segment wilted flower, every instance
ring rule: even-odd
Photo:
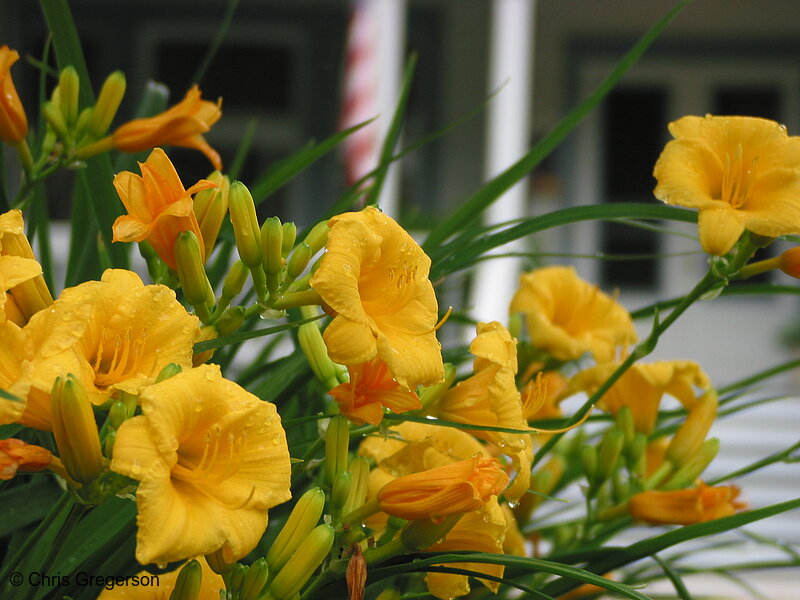
[[[173,165],[163,150],[155,147],[145,163],[139,163],[142,176],[126,171],[118,173],[114,179],[114,185],[129,214],[118,217],[113,225],[114,241],[130,242],[147,240],[162,260],[172,269],[176,269],[174,250],[175,241],[181,232],[190,231],[197,236],[204,256],[203,237],[193,207],[192,194],[216,186],[211,182],[202,180],[185,190]]]
[[[54,459],[52,453],[45,448],[27,443],[19,439],[11,438],[0,440],[0,480],[8,480],[14,477],[17,470],[30,471],[39,471],[48,467]]]
[[[19,53],[5,45],[0,47],[0,139],[8,143],[14,144],[24,140],[28,129],[27,118],[10,73],[10,69],[19,58]]]
[[[114,147],[124,152],[134,153],[161,146],[173,145],[197,149],[204,153],[216,170],[222,170],[222,164],[218,153],[207,143],[202,134],[208,131],[221,117],[221,98],[216,103],[202,99],[198,86],[194,85],[186,94],[182,101],[156,116],[133,120],[122,125],[113,132],[112,138]]]
[[[285,435],[274,405],[260,400],[234,383],[223,379],[217,365],[205,365],[177,375],[146,388],[141,394],[142,414],[125,421],[118,431],[111,469],[141,482],[136,492],[138,515],[136,559],[142,564],[168,562],[211,553],[226,546],[234,559],[242,558],[255,546],[266,528],[268,509],[290,498],[290,464]]]
[[[311,286],[336,315],[323,334],[331,359],[337,363],[351,365],[364,363],[376,357],[387,365],[394,379],[407,390],[439,382],[443,376],[443,366],[439,344],[436,338],[437,303],[432,284],[428,278],[430,260],[412,238],[396,222],[373,207],[369,207],[362,211],[343,214],[330,219],[325,254],[319,268],[311,279]]]
[[[668,524],[685,525],[707,521],[732,515],[736,512],[744,509],[748,506],[737,498],[741,490],[735,486],[707,486],[702,482],[695,488],[672,491],[647,491],[635,495],[629,500],[628,509],[633,518],[653,524]]]
[[[745,230],[771,238],[783,235],[800,233],[800,138],[787,136],[785,127],[774,121],[751,117],[708,115],[704,117],[687,116],[671,123],[668,129],[675,139],[667,144],[655,166],[654,175],[658,182],[654,192],[657,198],[667,203],[698,209],[698,231],[701,244],[706,252],[715,255],[723,255],[730,251]]]
[[[510,313],[524,313],[532,345],[565,362],[579,358],[586,352],[590,352],[598,362],[613,360],[617,350],[635,342],[637,338],[631,318],[623,306],[591,284],[579,278],[573,267],[554,266],[541,268],[521,275],[519,287],[511,301]]]

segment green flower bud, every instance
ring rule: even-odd
[[[617,413],[615,419],[619,430],[623,432],[624,436],[624,443],[626,447],[632,442],[635,434],[635,426],[632,412],[629,406],[623,405]]]
[[[716,456],[719,450],[720,444],[718,438],[710,438],[701,444],[700,448],[680,466],[668,481],[660,488],[664,490],[673,490],[682,489],[691,485],[701,475]]]
[[[601,484],[609,479],[618,466],[619,461],[625,441],[624,433],[618,429],[614,428],[607,432],[601,444],[598,456],[597,471],[597,485]]]
[[[221,303],[224,302],[227,304],[241,292],[247,280],[249,273],[248,269],[241,260],[237,260],[231,267],[223,283],[221,298]]]
[[[325,494],[320,488],[316,487],[305,492],[298,501],[280,532],[267,553],[266,560],[272,573],[280,571],[297,548],[304,543],[311,531],[316,527],[324,508],[325,502]]]
[[[320,331],[315,321],[301,325],[298,329],[298,341],[314,373],[327,387],[327,389],[332,389],[338,385],[337,372],[336,364],[330,359]]]
[[[328,525],[323,524],[315,528],[304,540],[302,548],[292,554],[289,560],[277,574],[272,581],[269,588],[269,594],[276,600],[290,600],[299,592],[317,568],[328,555],[333,544],[334,538],[334,529]]]
[[[214,552],[205,556],[206,561],[212,571],[220,575],[231,571],[237,563],[232,558],[230,550],[227,546],[224,546]]]
[[[69,136],[68,130],[65,118],[61,109],[58,104],[52,101],[44,102],[42,106],[42,113],[48,123],[56,133],[60,139],[67,139]]]
[[[109,428],[103,441],[103,446],[104,456],[109,459],[113,458],[113,448],[116,440],[117,432],[113,428]]]
[[[330,419],[326,433],[325,444],[326,448],[325,469],[325,479],[328,485],[332,487],[335,477],[339,472],[347,470],[348,466],[349,434],[349,422],[343,415],[336,415]]]
[[[281,254],[285,259],[290,254],[296,241],[297,229],[296,225],[292,222],[283,223],[282,248]]]
[[[179,573],[173,590],[169,597],[169,600],[197,600],[200,594],[202,578],[202,568],[197,560],[194,559],[185,564]]]
[[[365,457],[357,456],[349,463],[349,471],[352,477],[352,481],[343,514],[347,515],[364,504],[367,499],[370,468],[368,460]]]
[[[179,234],[176,240],[174,251],[177,271],[186,300],[198,310],[198,315],[204,322],[208,321],[208,308],[214,301],[214,295],[204,267],[204,257],[198,240],[195,234],[189,231],[184,231]]]
[[[182,367],[175,363],[170,363],[165,365],[159,373],[156,378],[157,383],[165,380],[169,378],[182,372]]]
[[[245,265],[252,270],[261,266],[260,233],[253,198],[246,186],[238,180],[230,184],[229,195],[229,209],[230,217],[233,227],[237,248],[240,256]]]
[[[288,259],[287,268],[287,277],[286,275],[287,284],[293,281],[302,274],[309,262],[312,256],[312,252],[310,246],[304,242],[296,247]]]
[[[120,400],[115,400],[112,404],[109,410],[109,423],[114,429],[118,429],[121,425],[128,417],[128,410],[124,402]]]
[[[216,188],[202,190],[195,195],[193,201],[193,209],[199,225],[204,244],[205,252],[204,261],[208,259],[213,250],[223,221],[228,209],[230,184],[229,177],[215,170],[207,179],[216,184]]]
[[[353,477],[349,471],[341,471],[336,474],[333,481],[330,504],[330,511],[333,524],[338,524],[344,511],[349,494],[352,487]]]
[[[596,447],[592,445],[585,445],[581,451],[581,463],[585,476],[591,487],[593,488],[597,479],[598,461],[598,455]]]
[[[678,468],[693,458],[703,443],[716,417],[718,404],[716,392],[708,391],[698,399],[696,404],[689,410],[686,420],[679,428],[673,437],[666,451],[666,457]]]
[[[283,259],[281,254],[283,229],[279,217],[271,217],[266,219],[261,229],[261,241],[262,263],[266,277],[268,291],[272,294],[277,291],[283,269]]]
[[[329,228],[327,222],[328,221],[323,221],[313,227],[304,240],[305,243],[308,244],[312,251],[312,255],[316,253],[323,248],[326,242]]]
[[[63,69],[60,74],[58,87],[59,93],[58,100],[61,111],[69,128],[75,125],[77,121],[78,115],[79,78],[76,70],[70,65]]]
[[[91,405],[86,391],[74,375],[70,374],[65,378],[60,377],[56,378],[51,394],[51,404],[53,433],[63,463],[70,477],[80,483],[87,483],[92,481],[102,472],[104,467],[98,431]]]
[[[464,514],[455,514],[444,517],[441,521],[436,522],[430,519],[417,520],[411,521],[408,525],[401,533],[401,541],[406,550],[413,552],[422,551],[440,541],[447,535]]]
[[[259,600],[262,596],[268,577],[268,567],[264,558],[259,558],[251,565],[244,577],[240,589],[239,600]]]
[[[91,137],[95,139],[99,138],[105,134],[110,126],[115,116],[124,95],[126,87],[126,80],[124,74],[120,71],[115,71],[107,77],[102,87],[96,104],[87,125],[87,132]]]

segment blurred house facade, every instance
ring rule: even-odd
[[[667,123],[685,114],[750,114],[779,120],[794,134],[800,133],[800,4],[795,0],[697,0],[681,13],[611,95],[529,178],[527,214],[538,214],[563,206],[624,201],[652,201],[652,166],[668,137]],[[349,3],[342,0],[241,0],[233,24],[202,85],[205,97],[224,96],[224,118],[207,137],[231,161],[251,117],[259,119],[253,149],[240,178],[246,182],[311,138],[322,139],[336,131]],[[639,36],[674,5],[673,0],[537,0],[531,26],[533,71],[527,137],[534,142],[547,133],[567,112],[589,94]],[[187,87],[225,11],[225,2],[206,0],[71,0],[96,87],[115,68],[127,72],[129,94],[121,111],[131,116],[147,79],[153,78],[168,84],[176,101]],[[487,97],[492,0],[406,0],[405,46],[419,55],[404,140],[409,144],[481,107]],[[694,228],[660,224],[668,233],[612,224],[591,223],[552,231],[530,241],[531,249],[568,255],[645,253],[649,260],[610,262],[584,258],[541,258],[543,265],[570,260],[583,276],[608,290],[619,288],[621,301],[631,309],[687,292],[704,271],[706,258],[698,251]],[[657,357],[698,359],[716,382],[724,384],[790,358],[790,350],[778,341],[798,313],[796,296],[733,297],[694,307],[663,339]],[[408,225],[419,227],[448,213],[482,184],[486,140],[484,112],[403,159],[400,189],[400,213]],[[719,475],[797,440],[800,411],[794,402],[770,404],[724,430],[723,449],[734,447],[734,458],[716,467]],[[344,179],[339,159],[331,155],[267,202],[262,210],[304,223],[336,200]],[[4,40],[24,53],[39,56],[44,39],[44,23],[36,2],[4,0],[0,5],[0,32]],[[743,483],[754,506],[799,495],[799,477],[776,467]],[[176,152],[187,181],[206,175],[208,168],[200,155]],[[36,82],[32,76],[22,86],[23,93],[35,98]],[[785,380],[781,391],[792,393],[798,378]],[[792,520],[795,541],[800,538],[800,517]],[[797,283],[777,273],[771,280],[789,285]],[[640,323],[643,335],[650,324]]]

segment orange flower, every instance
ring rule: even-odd
[[[500,494],[508,484],[508,477],[497,459],[476,457],[418,473],[403,476],[384,485],[378,493],[377,497],[381,510],[391,515],[410,520],[435,519],[450,515],[469,512],[479,509],[493,496]]]
[[[172,145],[193,148],[202,151],[217,170],[222,170],[222,165],[219,154],[202,137],[221,116],[221,98],[216,103],[202,100],[199,88],[196,84],[186,94],[183,100],[162,113],[152,117],[133,120],[120,126],[112,135],[114,147],[124,152],[134,153],[161,146]]]
[[[129,214],[118,217],[113,225],[114,241],[130,242],[147,240],[170,268],[176,269],[174,250],[175,240],[182,231],[192,231],[200,243],[203,255],[202,234],[193,209],[192,194],[216,186],[211,182],[202,179],[185,191],[176,170],[163,150],[155,147],[145,163],[139,163],[142,176],[126,171],[117,174],[114,179],[114,185]]]
[[[28,444],[20,439],[9,438],[0,441],[0,480],[7,480],[13,478],[18,469],[28,471],[39,471],[48,467],[53,459],[52,453],[48,450],[39,446]]]
[[[635,519],[654,524],[670,524],[685,525],[702,522],[729,516],[747,507],[746,503],[736,500],[740,492],[737,486],[707,486],[701,482],[697,488],[671,491],[648,491],[633,495],[628,504],[628,510]]]
[[[340,412],[353,422],[360,424],[365,422],[375,426],[383,420],[383,406],[397,413],[421,408],[421,402],[416,393],[403,389],[392,377],[386,364],[377,358],[364,363],[347,367],[350,373],[350,382],[342,384],[330,390],[329,394],[335,398],[339,406]]]
[[[10,75],[10,68],[19,58],[18,52],[4,45],[0,49],[0,139],[8,143],[14,144],[23,141],[28,131],[28,125],[26,115],[18,95],[13,81]]]

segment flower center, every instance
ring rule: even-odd
[[[231,477],[237,473],[244,459],[248,431],[244,430],[237,435],[230,431],[223,433],[220,425],[216,425],[205,433],[202,450],[198,459],[195,452],[178,449],[178,462],[172,469],[172,475],[178,479],[195,484],[203,482],[217,484]]]
[[[742,145],[738,144],[733,156],[726,152],[725,159],[725,166],[722,179],[721,192],[721,199],[729,204],[735,209],[743,207],[746,203],[755,178],[754,173],[758,160],[758,156],[754,157],[748,168],[744,164]]]
[[[95,384],[99,387],[106,387],[142,370],[145,341],[147,333],[145,328],[134,333],[132,328],[128,328],[123,335],[115,335],[112,339],[107,330],[103,330],[94,361],[93,368],[95,372]]]

